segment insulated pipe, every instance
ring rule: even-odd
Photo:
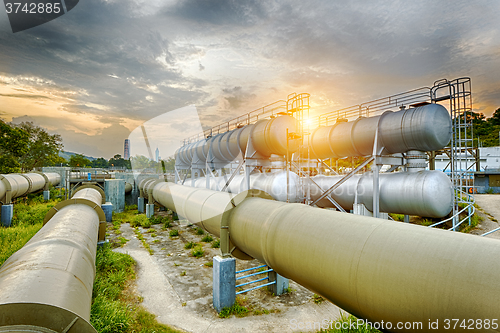
[[[125,182],[125,192],[126,194],[131,192],[133,188],[132,184]]]
[[[24,174],[12,174],[0,175],[0,201],[8,205],[12,199],[41,190],[47,185],[45,178],[41,173],[26,173]],[[51,185],[58,185],[61,179],[60,175],[56,173],[44,173]]]
[[[429,171],[425,170],[414,172],[383,173],[379,174],[379,199],[379,208],[381,212],[403,214],[439,218],[447,215],[452,211],[454,194],[452,184],[448,176],[440,171]],[[373,173],[365,173],[361,175],[354,175],[329,195],[347,211],[352,209],[355,202],[364,204],[368,210],[373,211]],[[315,200],[321,196],[322,192],[313,182],[320,186],[324,192],[340,180],[343,176],[315,176],[310,179],[304,178],[304,186],[310,188],[311,199]],[[317,203],[321,207],[334,207],[330,200],[324,199]]]
[[[280,172],[268,173],[262,173],[258,172],[250,174],[250,188],[263,191],[271,195],[275,200],[282,201],[287,201],[286,180],[286,171],[278,171]],[[302,201],[302,192],[299,186],[299,178],[297,174],[293,172],[289,172],[289,196],[288,198],[290,202],[298,202]],[[228,192],[236,194],[243,192],[247,189],[246,179],[244,174],[234,176],[227,188]],[[209,177],[209,189],[214,190],[222,190],[231,176],[227,175],[220,177]],[[193,186],[191,182],[186,182],[186,186],[191,186],[199,188],[206,188],[206,177],[196,178]]]
[[[379,130],[379,142],[385,149],[388,154],[401,153],[411,150],[430,151],[439,150],[448,144],[451,138],[451,119],[447,109],[437,103],[395,112],[388,111],[379,116],[358,119],[350,122],[339,122],[332,126],[320,127],[312,132],[310,140],[310,152],[316,158],[341,158],[351,156],[364,156],[372,154],[377,126]]]
[[[96,189],[87,188],[79,191],[62,205],[53,216],[31,240],[21,249],[12,255],[0,268],[0,331],[15,332],[40,332],[95,333],[96,331],[90,324],[90,311],[95,270],[96,249],[100,222],[104,214],[100,207],[102,199],[100,194]]]
[[[380,173],[380,211],[384,212],[431,217],[443,217],[450,213],[453,203],[453,189],[450,179],[442,171],[421,171],[417,172]],[[373,181],[371,172],[360,175],[354,175],[332,192],[330,196],[346,210],[352,210],[355,202],[364,204],[367,209],[372,211],[373,199],[372,195],[373,189]],[[296,173],[290,172],[289,191],[289,202],[300,202],[306,195],[308,189],[310,189],[311,200],[315,200],[321,196],[322,192],[318,186],[325,192],[343,177],[341,176],[318,176],[302,179],[303,187],[299,187],[299,178]],[[275,200],[285,202],[287,198],[286,191],[286,170],[269,174],[265,173],[254,173],[250,175],[250,188],[263,191],[271,195]],[[227,191],[236,194],[246,191],[245,175],[236,175],[228,186]],[[224,177],[209,178],[209,190],[221,190],[229,179],[229,175]],[[206,188],[206,177],[195,179],[194,187],[201,188]],[[328,199],[323,199],[316,204],[320,207],[335,207]],[[186,182],[186,186],[192,186],[190,182]]]
[[[297,120],[290,116],[287,115],[269,119],[262,119],[255,123],[224,133],[218,134],[209,138],[188,144],[178,149],[175,153],[175,158],[178,165],[190,166],[195,158],[201,163],[205,163],[209,155],[210,151],[216,159],[222,162],[230,162],[236,159],[240,152],[245,155],[247,144],[250,137],[252,140],[253,148],[260,154],[265,157],[269,157],[271,154],[286,155],[287,149],[287,128],[289,133],[294,133],[298,131],[300,127]],[[300,142],[299,138],[293,138],[288,140],[288,150],[290,154],[298,150]]]
[[[379,324],[384,321],[384,331],[422,332],[429,329],[429,323],[438,321],[439,327],[435,332],[446,332],[445,320],[489,320],[489,327],[482,326],[481,332],[500,332],[499,328],[491,324],[492,319],[497,319],[500,312],[500,267],[497,263],[500,252],[500,241],[403,223],[396,223],[374,218],[319,209],[300,204],[290,204],[252,197],[244,199],[240,196],[168,183],[156,184],[153,193],[155,200],[216,235],[220,235],[221,223],[225,218],[229,229],[231,241],[240,251],[268,265],[278,273],[321,295],[343,309],[356,316]],[[409,329],[398,329],[396,324],[409,322],[423,324]],[[463,287],[470,283],[470,288]]]

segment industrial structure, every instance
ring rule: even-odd
[[[374,322],[421,322],[423,326],[406,330],[410,332],[426,330],[430,322],[443,322],[447,319],[493,320],[500,312],[500,268],[495,263],[500,251],[499,241],[465,234],[389,221],[387,213],[445,218],[434,225],[450,222],[450,230],[457,230],[474,211],[469,189],[474,188],[472,166],[467,156],[473,152],[470,121],[466,114],[472,110],[470,79],[440,80],[433,85],[348,108],[311,117],[308,94],[297,94],[207,130],[199,135],[188,139],[175,155],[175,184],[160,176],[135,180],[140,192],[137,209],[152,216],[155,205],[165,207],[220,238],[221,256],[214,258],[214,305],[217,310],[234,303],[234,258],[243,260],[256,259],[270,268],[276,278],[291,279],[331,301],[355,316]],[[88,322],[94,268],[95,248],[105,217],[100,206],[106,201],[94,184],[82,184],[72,198],[55,207],[46,217],[47,223],[38,234],[0,268],[0,289],[9,291],[0,295],[0,330],[44,332],[95,332]],[[448,174],[427,167],[426,159],[443,149],[449,152],[451,162]],[[482,327],[482,332],[500,332],[497,326]],[[472,292],[463,289],[463,283],[475,284]],[[385,331],[397,331],[401,328],[386,326]]]

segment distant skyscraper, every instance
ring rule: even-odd
[[[130,141],[129,139],[125,139],[124,146],[124,157],[122,157],[126,160],[130,158]]]
[[[155,153],[155,162],[159,162],[160,159],[159,150],[160,149],[156,148]]]

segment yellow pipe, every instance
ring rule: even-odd
[[[90,310],[95,272],[95,263],[100,217],[101,194],[96,189],[86,188],[76,193],[72,199],[67,200],[68,205],[63,205],[32,239],[21,249],[12,255],[0,268],[0,331],[8,331],[17,332],[25,329],[30,332],[70,332],[95,333],[96,331],[90,324]]]
[[[446,319],[473,320],[495,320],[500,314],[500,267],[497,262],[500,255],[500,242],[471,235],[314,208],[300,204],[290,204],[259,198],[235,196],[231,194],[167,183],[156,184],[153,190],[154,199],[161,204],[205,228],[209,232],[219,235],[224,221],[229,227],[230,240],[240,251],[268,265],[280,274],[323,296],[348,312],[372,322],[389,322],[393,325],[409,322],[422,323],[422,328],[416,327],[403,331],[414,332],[429,331],[429,323],[438,321],[439,329],[435,332],[445,332]],[[490,324],[490,329],[482,328],[481,332],[500,332]],[[386,331],[399,331],[395,326],[391,328],[386,327]]]

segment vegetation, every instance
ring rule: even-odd
[[[203,242],[209,243],[213,241],[213,237],[210,235],[208,234],[204,236],[201,240]]]
[[[142,300],[132,293],[127,287],[135,278],[135,262],[129,255],[113,252],[108,244],[98,249],[96,263],[96,277],[93,290],[93,300],[91,310],[91,323],[99,333],[136,333],[173,333],[177,331],[165,325],[159,324],[156,320],[154,315],[148,312],[140,306],[135,305]]]
[[[169,236],[172,237],[177,237],[179,235],[179,231],[176,229],[172,229],[171,231],[170,229]]]
[[[203,256],[204,255],[204,251],[200,244],[199,245],[192,248],[191,253],[194,257],[199,258]]]
[[[357,323],[358,319],[354,316],[341,314],[341,318],[339,320],[330,322],[329,327],[327,330],[322,329],[318,332],[327,333],[379,333],[380,331],[372,327],[365,324],[361,325],[352,325],[354,328],[351,327],[351,323]],[[315,327],[310,327],[313,328]]]
[[[313,294],[313,299],[314,303],[319,304],[323,302],[324,300],[324,298],[319,295],[315,294]]]
[[[474,140],[474,146],[478,146],[478,142],[479,144],[484,147],[498,146],[499,145],[500,119],[500,108],[498,108],[493,114],[491,118],[486,118],[483,113],[467,112],[467,119],[472,121],[473,126]]]
[[[212,243],[211,247],[214,248],[220,248],[220,241],[218,238],[216,241],[215,239]]]
[[[203,235],[205,233],[203,229],[199,228],[196,229],[196,234],[199,235]]]
[[[74,167],[84,167],[91,166],[92,162],[83,155],[79,154],[76,154],[71,156],[69,162],[69,166]]]
[[[27,153],[28,147],[28,133],[18,128],[11,126],[0,119],[0,173],[13,173],[21,171],[21,166],[18,160],[20,157]]]
[[[193,247],[200,245],[198,244],[193,242],[189,242],[185,244],[184,247],[186,249],[190,249],[195,248]]]

